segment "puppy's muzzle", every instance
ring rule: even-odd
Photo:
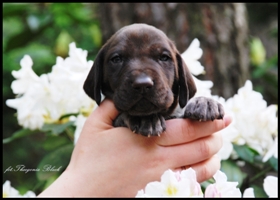
[[[134,80],[132,82],[132,86],[134,89],[142,94],[147,92],[154,86],[154,82],[153,82],[152,78],[144,74],[142,74],[134,78]]]

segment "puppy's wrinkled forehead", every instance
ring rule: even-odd
[[[121,29],[112,36],[112,37],[109,41],[110,51],[109,53],[113,51],[119,51],[127,49],[131,50],[130,53],[131,53],[137,50],[138,54],[140,50],[147,52],[147,50],[154,51],[163,51],[165,50],[170,51],[174,48],[172,43],[165,34],[165,33],[155,27],[143,24],[132,24],[134,25],[127,26]]]

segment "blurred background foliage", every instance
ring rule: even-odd
[[[103,43],[102,34],[98,17],[98,3],[3,3],[2,7],[3,15],[3,87],[3,139],[11,136],[15,132],[21,129],[17,122],[14,109],[7,107],[5,103],[7,99],[15,98],[10,86],[14,79],[11,74],[12,71],[21,69],[19,63],[25,54],[30,55],[33,61],[33,70],[39,75],[50,72],[52,67],[56,61],[56,57],[60,56],[64,58],[68,56],[68,46],[70,42],[74,41],[77,47],[88,51],[88,60],[94,60],[95,56]],[[26,137],[22,137],[12,142],[3,144],[3,175],[3,181],[10,180],[13,187],[17,188],[21,193],[31,190],[37,194],[50,184],[60,174],[56,173],[52,174],[46,178],[40,174],[31,172],[27,173],[10,173],[4,171],[10,166],[24,165],[30,169],[35,169],[41,164],[48,163],[48,159],[59,166],[61,162],[67,163],[69,159],[69,153],[73,148],[72,140],[68,139],[72,135],[61,133],[61,140],[57,140],[54,134],[50,130],[50,134],[44,134],[34,130],[30,136]],[[250,25],[250,55],[251,59],[250,70],[254,89],[262,93],[268,104],[278,104],[278,21],[275,22],[275,14],[278,20],[278,3],[267,3],[265,4],[247,4],[249,25]],[[64,144],[64,149],[56,148]],[[53,155],[62,155],[58,158]]]
[[[251,79],[252,80],[254,89],[262,94],[268,105],[273,104],[278,104],[278,3],[247,3],[248,19],[249,23],[250,45],[249,43],[251,61],[250,65]]]
[[[3,138],[7,138],[17,131],[21,129],[17,122],[15,114],[15,110],[6,106],[5,101],[15,97],[10,87],[11,83],[14,79],[10,72],[21,69],[19,63],[25,54],[30,55],[33,61],[33,69],[37,75],[50,72],[52,67],[56,62],[56,56],[68,57],[69,43],[74,41],[78,47],[88,51],[88,60],[94,60],[95,56],[101,45],[102,39],[99,22],[95,14],[96,4],[68,3],[4,3],[3,6],[3,118]],[[73,147],[73,141],[67,137],[73,137],[73,135],[61,134],[59,141],[50,130],[50,134],[44,134],[34,130],[29,137],[23,137],[3,146],[3,167],[4,171],[10,166],[24,165],[28,169],[36,169],[39,165],[44,163],[48,164],[52,163],[56,163],[56,167],[68,163]],[[41,174],[30,172],[26,173],[22,172],[16,173],[5,172],[3,177],[3,181],[10,180],[13,186],[23,193],[28,190],[32,190],[37,193],[40,191],[56,178],[59,174],[55,172],[51,178],[42,176]],[[56,162],[54,161],[55,157],[51,155],[60,154],[54,151],[60,151],[62,158],[58,158]],[[57,147],[64,145],[65,148],[61,150]],[[25,134],[22,130],[18,135]],[[65,162],[59,160],[64,158]],[[61,153],[63,151],[68,151],[65,153]]]

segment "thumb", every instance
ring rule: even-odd
[[[112,125],[112,121],[116,118],[119,113],[117,109],[115,107],[113,101],[108,99],[104,99],[98,107],[93,111],[89,117],[89,120],[92,121],[105,123],[111,125]]]
[[[232,121],[232,117],[229,115],[225,115],[223,119],[225,127],[227,127]]]

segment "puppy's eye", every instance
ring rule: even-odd
[[[162,54],[159,58],[160,61],[169,61],[167,60],[172,59],[166,54]]]
[[[116,63],[121,63],[123,61],[121,57],[122,56],[117,55],[115,57],[114,55],[111,59],[111,62]]]

